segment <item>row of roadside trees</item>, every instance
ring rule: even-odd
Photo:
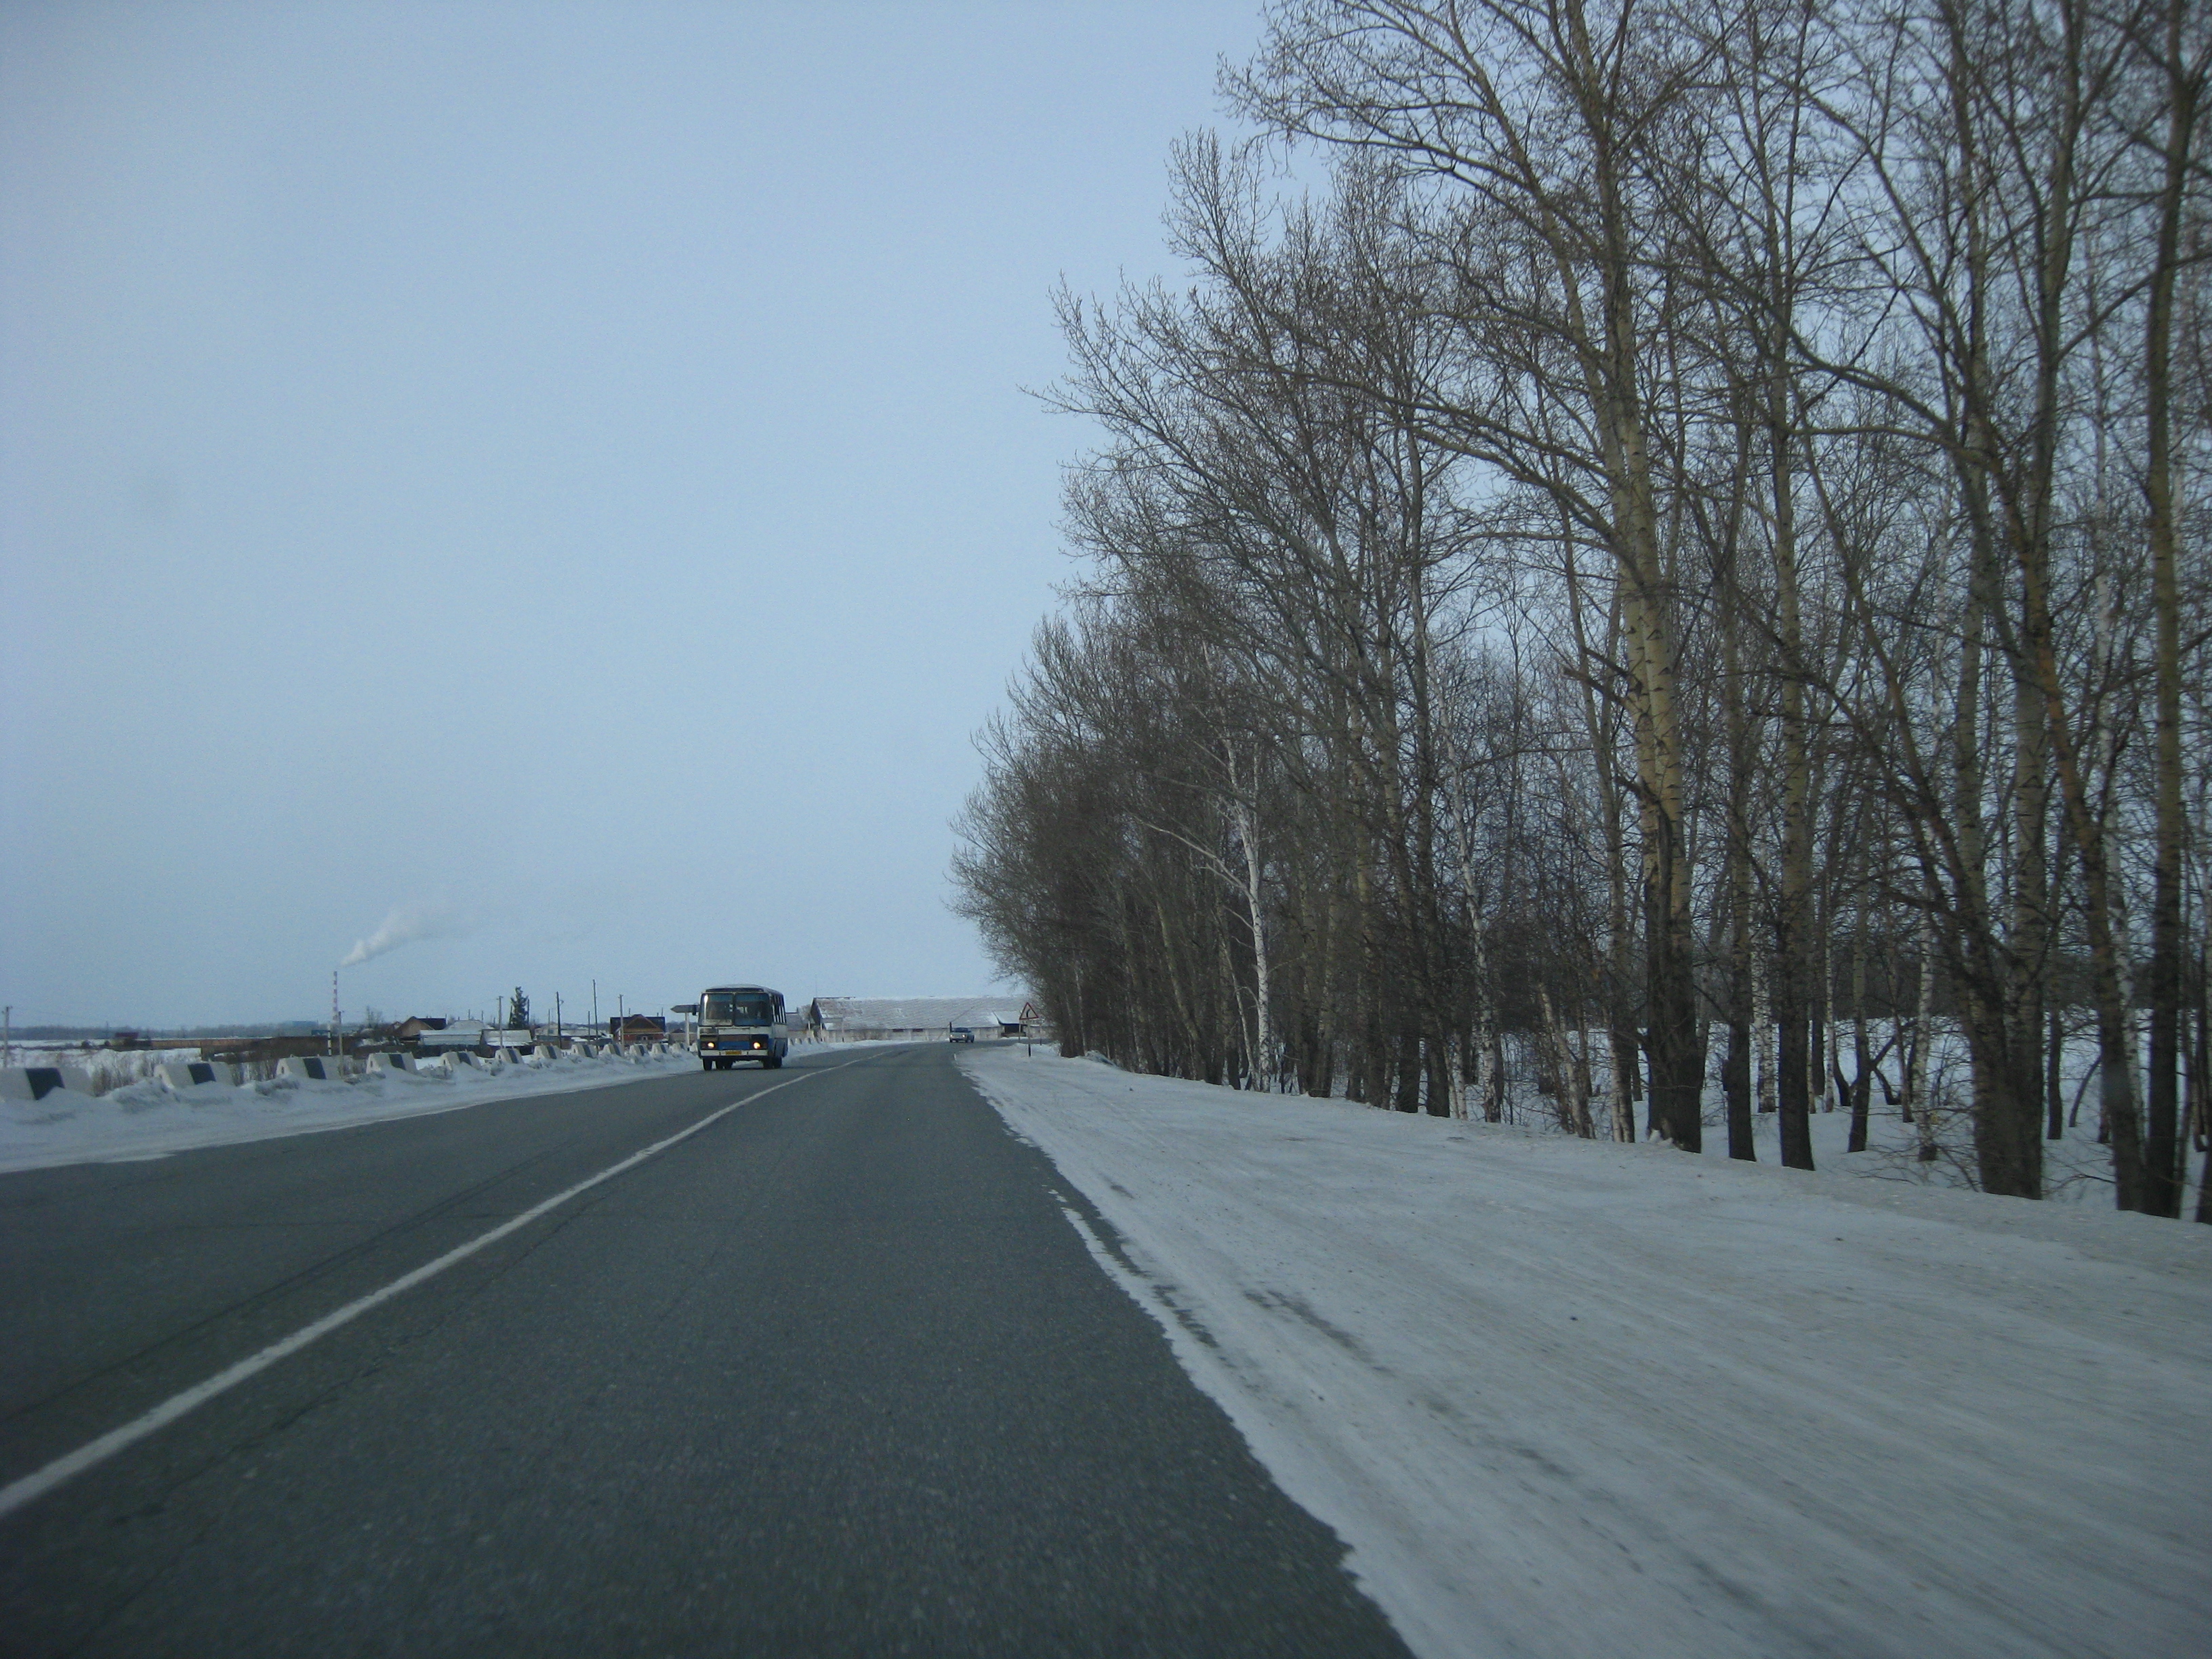
[[[2094,1030],[2097,1113],[2120,1206],[2175,1216],[2205,1134],[2208,515],[2212,330],[2199,115],[2212,27],[2185,0],[1750,0],[1723,7],[1571,0],[1285,0],[1255,61],[1224,81],[1250,138],[1191,137],[1176,153],[1170,229],[1190,282],[1060,302],[1073,365],[1054,397],[1105,434],[1068,478],[1067,533],[1085,571],[982,740],[988,774],[963,816],[959,890],[1006,971],[1035,986],[1067,1042],[1146,1069],[1440,1112],[1501,1112],[1510,1036],[1573,1129],[1700,1145],[1708,1075],[1717,1076],[1730,1152],[1751,1156],[1754,1115],[1774,1110],[1784,1162],[1810,1165],[1809,1112],[1832,1085],[1863,1126],[1876,1079],[1907,1102],[1939,1028],[1969,1055],[1972,1170],[1986,1191],[2041,1196],[2045,1146],[2072,1109],[2059,1065],[2071,1029]],[[1285,157],[1322,182],[1292,190]]]

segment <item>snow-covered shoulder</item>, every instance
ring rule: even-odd
[[[1458,1655],[2132,1656],[2201,1651],[2212,1570],[2212,1228],[1833,1176],[1811,1175],[1129,1074],[1103,1065],[986,1048],[960,1062],[1012,1127],[1048,1155],[1069,1186],[1067,1209],[1103,1264],[1159,1320],[1192,1377],[1222,1405],[1285,1490],[1346,1540],[1351,1567],[1419,1654]]]
[[[194,1148],[347,1127],[374,1121],[457,1109],[493,1100],[605,1087],[636,1077],[696,1070],[699,1061],[687,1052],[652,1058],[555,1056],[542,1062],[491,1062],[483,1066],[383,1071],[327,1081],[283,1078],[246,1084],[177,1089],[150,1077],[97,1096],[59,1089],[36,1101],[0,1100],[0,1172],[78,1164],[150,1158]]]

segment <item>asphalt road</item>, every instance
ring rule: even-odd
[[[1188,1382],[1155,1325],[1099,1271],[1057,1206],[1051,1164],[1009,1133],[939,1048],[873,1049],[770,1073],[697,1073],[165,1158],[0,1176],[0,1486],[28,1475],[227,1368],[738,1099],[738,1109],[370,1310],[0,1519],[0,1651],[9,1655],[514,1654],[1403,1654],[1385,1620],[1343,1571],[1340,1541],[1278,1490],[1219,1411]]]

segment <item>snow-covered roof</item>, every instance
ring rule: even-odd
[[[948,1023],[957,1028],[981,1029],[989,1026],[1018,1026],[1023,1023],[1019,1004],[989,1004],[974,1006],[953,1017]]]
[[[941,1031],[960,1023],[978,1023],[986,1016],[1000,1023],[1018,1023],[1021,997],[1002,1000],[971,997],[954,998],[864,999],[829,997],[817,998],[812,1006],[825,1030],[881,1030]],[[1017,1012],[1002,1016],[996,1012],[1003,1006]]]

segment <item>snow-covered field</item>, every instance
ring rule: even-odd
[[[1924,1122],[1908,1121],[1881,1085],[1871,1089],[1869,1146],[1863,1153],[1847,1153],[1850,1114],[1834,1109],[1838,1092],[1825,1082],[1808,1123],[1816,1167],[1915,1184],[1972,1189],[1979,1186],[1971,1112],[1971,1062],[1963,1034],[1940,1019],[1929,1035],[1929,1054],[1918,1091],[1927,1108]],[[2069,1122],[2063,1138],[2042,1142],[2046,1200],[2110,1207],[2113,1194],[2110,1147],[2099,1142],[2098,1052],[2094,1034],[2076,1031],[2063,1044],[2059,1091]],[[1509,1036],[1505,1114],[1509,1121],[1556,1128],[1560,1104],[1534,1090],[1534,1067],[1525,1045]],[[1708,1056],[1703,1098],[1704,1152],[1708,1157],[1727,1158],[1726,1104],[1721,1078],[1721,1035]],[[1597,1134],[1611,1137],[1610,1086],[1607,1035],[1601,1029],[1577,1035],[1593,1058],[1590,1110]],[[1768,1109],[1753,1118],[1758,1160],[1779,1164],[1779,1117]],[[2205,1159],[2193,1147],[2185,1161],[2184,1214],[2194,1214]],[[1856,1074],[1846,1025],[1838,1025],[1833,1039],[1847,1046],[1835,1062],[1847,1077]],[[1873,1068],[1892,1087],[1902,1082],[1902,1066],[1893,1053]],[[2137,1101],[2147,1097],[2148,1079],[2137,1069]]]
[[[331,1082],[270,1079],[237,1087],[201,1087],[179,1092],[152,1079],[125,1084],[100,1097],[58,1091],[36,1102],[0,1099],[0,1171],[86,1162],[141,1159],[202,1146],[349,1127],[368,1121],[454,1109],[490,1100],[606,1086],[628,1077],[696,1069],[700,1062],[687,1051],[657,1059],[562,1058],[540,1062],[493,1062],[484,1067],[377,1074]],[[159,1058],[175,1060],[175,1051],[163,1051]]]
[[[1918,1123],[1905,1121],[1898,1108],[1887,1106],[1878,1091],[1870,1107],[1869,1148],[1856,1154],[1847,1152],[1850,1121],[1847,1112],[1825,1109],[1809,1114],[1808,1123],[1816,1170],[1941,1188],[1972,1189],[1978,1184],[1972,1125],[1963,1101],[1947,1091],[1935,1097],[1929,1127],[1936,1157],[1931,1161],[1921,1161]],[[2047,1200],[2054,1203],[2109,1208],[2114,1201],[2110,1148],[2096,1140],[2096,1110],[2094,1100],[2062,1139],[2043,1141]],[[1710,1090],[1702,1142],[1705,1157],[1727,1160],[1728,1145],[1724,1103]],[[1754,1149],[1759,1163],[1780,1164],[1779,1115],[1764,1113],[1753,1117]],[[2182,1212],[2193,1216],[2203,1158],[2191,1152]]]
[[[1345,1538],[1360,1579],[1423,1656],[2151,1656],[2204,1653],[2212,1611],[2212,1228],[1826,1172],[1817,1174],[1128,1074],[1102,1064],[985,1047],[961,1056],[969,1074],[1107,1225],[1068,1208],[1102,1262],[1162,1323],[1187,1370],[1225,1409],[1287,1492]]]

